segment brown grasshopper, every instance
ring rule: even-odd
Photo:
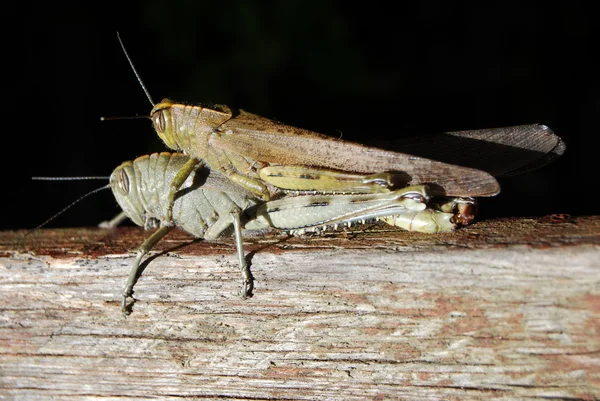
[[[269,200],[272,195],[267,184],[290,190],[314,190],[320,192],[380,192],[392,186],[399,188],[413,185],[428,184],[435,195],[462,197],[495,196],[500,190],[499,184],[491,174],[481,170],[449,164],[427,158],[365,146],[294,127],[242,110],[235,110],[223,105],[206,107],[177,103],[167,99],[155,104],[142,82],[121,41],[124,53],[153,107],[149,116],[157,133],[169,148],[185,153],[190,159],[173,178],[169,194],[169,207],[166,218],[171,221],[173,203],[176,192],[202,160],[210,169],[220,172],[233,181],[265,200]],[[280,180],[282,175],[286,178],[285,183]]]
[[[126,301],[131,295],[144,256],[176,225],[194,236],[212,240],[233,229],[240,269],[242,273],[242,297],[252,292],[253,281],[244,254],[241,229],[252,230],[274,229],[299,233],[305,230],[319,230],[379,219],[389,224],[413,231],[428,232],[439,232],[450,231],[462,224],[455,216],[459,213],[465,214],[465,210],[455,204],[455,200],[440,203],[430,202],[430,195],[425,185],[413,186],[394,191],[370,194],[327,194],[291,196],[279,193],[281,199],[265,202],[251,192],[233,183],[220,173],[198,165],[177,193],[173,207],[173,222],[167,220],[168,200],[171,180],[188,161],[188,157],[179,153],[157,153],[124,163],[115,169],[110,177],[109,184],[118,203],[128,218],[147,229],[158,228],[138,249],[123,292],[122,311],[126,313]],[[468,207],[474,202],[465,199],[462,205]]]

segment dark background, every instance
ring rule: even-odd
[[[16,27],[3,35],[5,73],[3,154],[2,229],[32,228],[84,193],[105,182],[31,182],[30,176],[107,175],[123,161],[148,153],[166,150],[147,120],[100,122],[100,116],[128,116],[149,113],[151,108],[128,65],[115,35],[119,31],[137,68],[156,102],[165,97],[193,102],[223,103],[308,129],[361,142],[440,132],[539,123],[549,125],[567,144],[567,153],[551,165],[526,175],[501,180],[502,194],[482,202],[481,217],[538,216],[554,213],[597,214],[599,85],[597,22],[594,11],[574,2],[528,6],[500,2],[492,6],[481,3],[466,5],[442,1],[417,2],[413,4],[376,2],[312,1],[200,1],[180,2],[163,0],[64,6],[59,3],[4,11],[6,20]],[[50,223],[48,227],[93,226],[119,212],[109,190],[86,199]]]

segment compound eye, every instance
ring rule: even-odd
[[[153,120],[154,126],[157,132],[162,133],[166,130],[166,121],[165,117],[164,112],[163,110],[158,110],[154,115]]]
[[[129,193],[130,187],[130,182],[127,174],[123,168],[119,173],[118,178],[118,187],[123,194],[126,195]]]

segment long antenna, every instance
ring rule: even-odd
[[[135,68],[133,63],[127,52],[123,42],[121,39],[119,32],[117,32],[117,36],[123,51],[138,81],[145,93],[152,106],[155,106],[155,103],[149,93],[140,76]]]
[[[41,177],[34,177],[30,178],[33,180],[50,181],[61,181],[82,180],[107,180],[111,177],[105,176],[96,176],[74,177],[45,177],[39,176]]]
[[[149,116],[143,116],[137,115],[135,116],[117,116],[101,117],[100,120],[103,121],[122,120],[141,119],[151,119],[151,117]]]
[[[51,221],[63,213],[77,203],[89,196],[102,190],[110,188],[110,184],[104,186],[91,191],[80,197],[57,213],[42,223],[25,234],[25,236],[27,236],[37,230],[44,226]]]

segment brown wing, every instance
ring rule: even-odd
[[[492,196],[497,194],[501,188],[493,176],[486,172],[476,169],[449,164],[417,156],[365,146],[282,124],[241,110],[238,115],[218,127],[218,133],[211,138],[211,144],[217,148],[245,155],[259,161],[272,164],[293,165],[303,165],[328,168],[361,173],[393,172],[399,185],[429,184],[435,194],[453,196]]]
[[[564,153],[566,147],[561,138],[545,125],[537,124],[477,130],[451,132],[375,143],[375,145],[387,149],[401,149],[408,153],[449,163],[469,167],[486,171],[495,176],[510,176],[524,173],[541,167],[553,161]]]

